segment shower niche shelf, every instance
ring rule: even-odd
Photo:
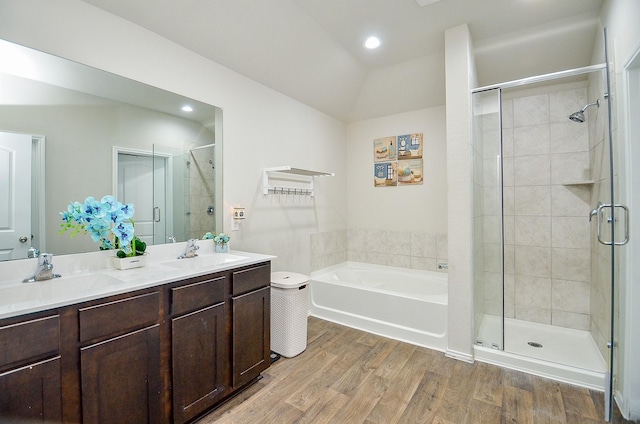
[[[587,185],[591,185],[595,184],[595,181],[593,180],[583,180],[581,181],[574,181],[564,182],[560,184],[563,185],[568,186]]]
[[[324,176],[334,176],[334,173],[310,170],[301,168],[296,168],[289,166],[281,166],[277,167],[263,168],[263,194],[280,194],[291,195],[314,196],[314,178]]]

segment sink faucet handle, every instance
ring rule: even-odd
[[[192,258],[196,256],[197,256],[196,250],[200,249],[199,248],[197,244],[198,239],[193,238],[187,240],[187,243],[185,248],[184,253],[179,256],[178,259],[188,258]]]
[[[169,242],[173,244],[176,243],[176,237],[174,236],[169,236],[166,238],[170,241]]]
[[[40,252],[37,248],[33,247],[30,247],[27,252],[27,257],[30,258],[36,258],[40,256]]]
[[[39,261],[39,266],[44,267],[51,268],[53,267],[52,262],[53,254],[49,253],[43,253],[38,257]]]

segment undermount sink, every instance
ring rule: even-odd
[[[18,305],[24,303],[39,301],[55,301],[72,297],[96,290],[113,285],[118,281],[106,275],[99,273],[93,274],[64,276],[57,278],[26,283],[13,284],[9,286],[0,288],[0,295],[6,303]]]
[[[194,270],[201,269],[208,269],[248,259],[248,257],[226,253],[218,253],[214,254],[200,255],[190,258],[177,259],[163,262],[161,264],[171,267],[182,269]]]

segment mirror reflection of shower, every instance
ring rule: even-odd
[[[205,145],[191,148],[185,158],[187,167],[187,174],[185,182],[187,186],[185,204],[189,205],[188,212],[189,220],[189,233],[191,238],[200,238],[207,232],[215,230],[215,143]]]
[[[582,123],[586,120],[584,113],[588,108],[592,106],[597,106],[599,109],[599,99],[597,99],[596,102],[585,105],[582,109],[570,115],[569,114],[569,119],[575,122]]]

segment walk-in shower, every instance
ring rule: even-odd
[[[212,143],[191,148],[185,155],[186,166],[185,185],[185,197],[184,202],[188,207],[188,226],[185,230],[190,238],[200,238],[207,232],[213,231],[216,227],[216,212],[215,208],[216,194],[215,143]]]
[[[475,350],[476,359],[604,391],[609,390],[612,370],[613,286],[614,266],[611,248],[596,233],[596,229],[612,227],[613,208],[601,209],[590,223],[590,213],[599,203],[613,205],[609,108],[606,68],[603,64],[473,90],[473,227]],[[589,99],[605,99],[589,103]],[[573,122],[588,122],[578,126]]]

